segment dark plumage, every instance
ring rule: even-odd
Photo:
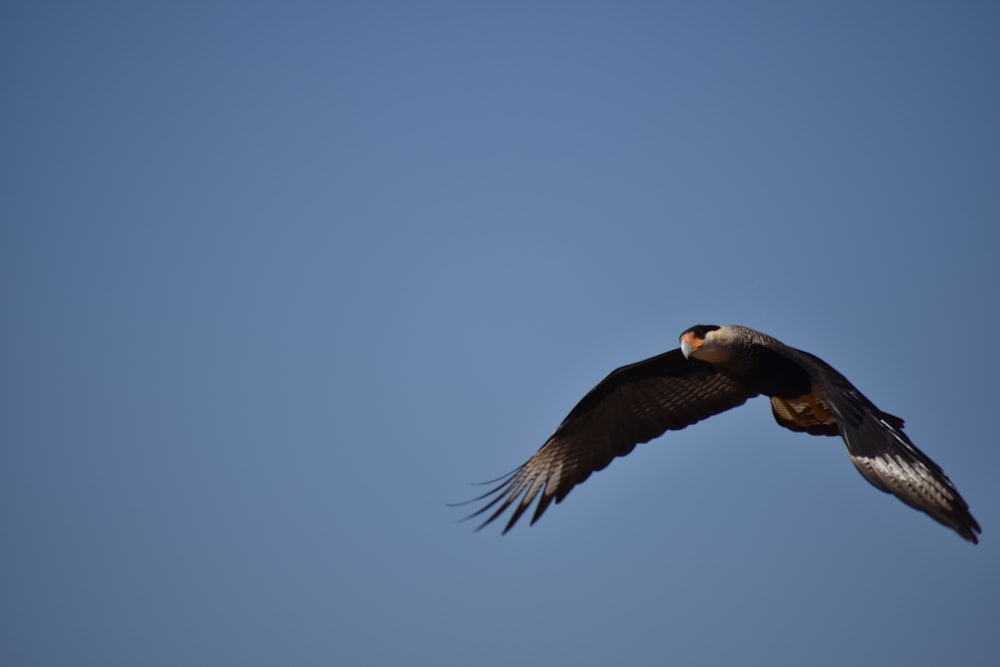
[[[880,410],[836,370],[816,356],[788,346],[763,333],[741,326],[696,325],[681,334],[681,348],[615,370],[582,398],[547,441],[525,464],[500,480],[497,486],[473,501],[490,499],[473,517],[489,512],[480,529],[513,505],[514,510],[503,531],[510,530],[535,499],[539,498],[530,523],[537,521],[553,500],[558,504],[577,485],[618,457],[670,430],[677,430],[739,405],[760,394],[768,396],[778,425],[814,435],[841,435],[854,465],[871,484],[925,513],[975,544],[981,530],[962,497],[938,465],[916,448],[903,431],[903,420]]]

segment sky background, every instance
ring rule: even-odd
[[[340,665],[995,665],[1000,651],[1000,449],[996,441],[1000,259],[1000,4],[989,2],[317,2],[32,2],[0,5],[0,663],[13,666]],[[480,493],[468,484],[505,473],[531,456],[581,396],[613,368],[676,347],[678,334],[694,323],[740,323],[760,329],[833,363],[883,409],[905,417],[911,439],[946,470],[984,528],[978,547],[873,488],[853,469],[839,439],[809,437],[777,428],[764,399],[644,446],[592,477],[533,527],[476,531],[448,504]]]

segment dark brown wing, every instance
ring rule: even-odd
[[[981,528],[970,512],[967,504],[939,466],[917,448],[903,431],[903,420],[880,410],[840,373],[816,356],[781,344],[769,346],[807,370],[834,416],[852,462],[862,475],[876,488],[894,495],[908,505],[925,513],[973,543],[978,543],[977,533],[981,533]]]
[[[742,404],[756,393],[720,374],[710,364],[686,359],[678,349],[615,370],[587,394],[573,409],[543,446],[522,466],[500,480],[498,486],[470,502],[492,497],[491,501],[471,516],[478,516],[499,505],[479,527],[490,523],[512,505],[516,507],[503,532],[510,530],[536,497],[540,499],[530,523],[536,522],[552,501],[561,502],[573,487],[587,479],[591,473],[602,470],[616,457],[628,455],[637,444],[646,442],[670,430],[676,430]]]

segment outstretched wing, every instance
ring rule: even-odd
[[[840,373],[816,356],[781,344],[770,346],[808,371],[834,417],[852,462],[862,475],[876,488],[894,495],[909,506],[924,512],[940,523],[951,528],[964,538],[978,544],[977,533],[981,533],[981,528],[970,512],[967,504],[940,467],[916,447],[903,431],[903,420],[880,410]]]
[[[742,404],[756,393],[718,373],[711,364],[685,359],[678,349],[615,370],[588,393],[573,409],[543,446],[522,466],[500,480],[497,486],[471,502],[493,498],[470,517],[478,516],[499,505],[479,527],[485,526],[514,504],[515,509],[503,532],[510,530],[536,497],[540,499],[530,523],[537,521],[552,501],[561,502],[574,486],[583,482],[594,472],[604,469],[615,457],[628,455],[637,444],[646,442],[670,430],[677,430]]]

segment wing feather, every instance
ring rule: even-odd
[[[773,344],[772,348],[798,363],[809,372],[836,418],[836,422],[852,462],[859,472],[875,487],[898,498],[906,504],[927,514],[940,523],[955,530],[961,537],[978,544],[979,524],[971,514],[968,505],[940,467],[916,447],[903,431],[903,420],[879,409],[839,372],[816,356],[781,344]]]
[[[531,458],[492,489],[475,500],[492,499],[469,517],[479,516],[497,506],[479,527],[487,525],[514,505],[514,510],[503,532],[509,531],[537,497],[539,502],[530,520],[533,525],[553,501],[560,503],[575,486],[583,482],[594,472],[604,469],[614,458],[627,455],[639,444],[654,439],[668,430],[678,430],[711,416],[743,404],[757,393],[718,373],[711,364],[685,359],[678,349],[615,370],[581,399],[551,436]]]

